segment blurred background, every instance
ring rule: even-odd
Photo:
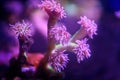
[[[83,61],[79,64],[80,63],[77,63],[76,57],[74,54],[70,53],[69,55],[70,61],[67,66],[67,68],[63,71],[65,72],[64,79],[65,80],[120,80],[120,0],[60,0],[60,1],[64,7],[67,14],[67,18],[58,21],[64,23],[67,28],[67,29],[72,35],[78,30],[80,26],[77,24],[77,20],[78,22],[80,16],[86,16],[91,19],[95,21],[98,25],[98,32],[97,30],[98,35],[93,37],[95,38],[89,41],[92,56],[90,58]],[[44,54],[47,50],[47,24],[48,16],[45,12],[38,9],[36,5],[40,3],[40,0],[0,0],[0,77],[4,77],[7,70],[9,66],[9,60],[20,51],[18,49],[18,45],[17,41],[14,36],[10,34],[8,30],[10,26],[8,25],[10,24],[14,24],[19,21],[25,20],[28,21],[33,24],[32,27],[34,28],[34,32],[33,37],[34,43],[31,47],[29,51],[31,53],[40,53],[44,55]]]

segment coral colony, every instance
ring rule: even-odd
[[[79,19],[78,24],[80,24],[81,27],[72,37],[68,31],[67,33],[66,27],[63,25],[59,26],[55,26],[55,25],[57,22],[57,20],[61,19],[66,17],[66,13],[64,11],[63,7],[61,7],[61,5],[53,0],[46,0],[41,2],[43,3],[40,6],[40,8],[45,10],[48,13],[49,17],[48,24],[52,24],[50,25],[48,25],[48,34],[50,39],[47,40],[50,40],[52,44],[49,44],[48,42],[48,46],[54,47],[52,48],[48,48],[50,52],[48,53],[50,53],[48,62],[51,67],[52,65],[52,68],[56,71],[61,72],[61,70],[63,70],[66,66],[69,60],[68,56],[67,56],[68,54],[63,53],[68,50],[69,51],[71,51],[75,53],[77,57],[77,60],[80,64],[80,60],[81,61],[85,58],[89,58],[91,56],[90,53],[91,52],[89,48],[89,44],[87,44],[87,40],[89,39],[85,38],[84,40],[84,37],[89,36],[91,38],[93,38],[93,34],[94,35],[98,34],[96,33],[97,29],[97,25],[95,24],[93,20],[88,19],[86,16],[80,17],[80,21]],[[54,15],[56,16],[53,16]]]
[[[64,53],[66,51],[70,51],[76,54],[77,59],[78,63],[79,63],[85,59],[85,58],[89,58],[91,56],[90,52],[91,52],[89,48],[89,44],[87,44],[88,38],[89,38],[93,39],[93,35],[97,35],[96,30],[97,32],[97,26],[94,21],[89,19],[85,16],[81,16],[79,21],[75,23],[79,23],[77,24],[80,25],[80,29],[72,36],[67,30],[65,26],[66,25],[61,24],[60,26],[56,26],[58,20],[62,19],[66,17],[66,14],[63,7],[59,3],[54,0],[45,0],[41,2],[42,3],[38,5],[39,9],[45,10],[49,16],[48,23],[48,51],[47,51],[44,59],[46,59],[46,65],[50,66],[56,72],[61,72],[66,66],[69,61],[68,54]],[[20,23],[16,23],[13,27],[12,25],[12,31],[15,32],[16,36],[19,36],[23,38],[27,36],[31,36],[31,29],[29,24],[24,22]]]

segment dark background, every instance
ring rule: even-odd
[[[65,73],[64,80],[120,80],[120,18],[115,15],[116,10],[117,11],[120,11],[120,0],[89,0],[90,1],[98,1],[101,5],[102,11],[101,9],[101,14],[99,14],[100,17],[96,19],[96,21],[98,25],[98,32],[97,30],[98,35],[93,37],[95,38],[89,41],[91,51],[91,55],[93,55],[88,59],[86,59],[79,64],[78,62],[77,64],[76,56],[72,53],[69,54],[70,59],[69,63],[64,71]],[[29,2],[29,0],[0,0],[0,51],[4,52],[4,54],[8,54],[11,50],[11,46],[12,47],[18,46],[17,45],[13,36],[9,35],[9,34],[7,30],[9,26],[9,23],[14,23],[25,18],[25,19],[29,19],[26,14],[27,2]],[[34,35],[33,34],[34,43],[31,47],[30,51],[28,52],[38,52],[45,53],[47,49],[47,44],[46,39],[43,35],[38,32],[40,31],[36,31]],[[78,28],[80,26],[75,23],[78,21],[78,17],[70,16],[65,19],[61,21],[64,22],[67,27],[68,31],[72,34],[74,34]],[[8,9],[10,8],[5,6],[9,4],[13,1],[17,1],[20,4],[22,8],[20,12],[15,11],[12,9]],[[63,2],[73,3],[77,5],[78,6],[81,2],[82,4],[83,0],[62,0],[62,2],[65,6],[67,4]],[[0,77],[3,76],[7,69],[7,66],[2,64],[0,64]],[[10,16],[12,16],[12,15],[16,16],[12,18],[14,20],[11,20]],[[85,1],[85,3],[88,3],[88,0],[86,0]],[[97,14],[95,11],[94,12],[97,16]]]

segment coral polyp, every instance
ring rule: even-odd
[[[42,1],[42,2],[39,6],[40,8],[45,10],[48,14],[49,15],[53,14],[51,15],[55,14],[53,15],[56,16],[60,18],[65,18],[66,16],[66,14],[63,7],[62,7],[60,3],[59,3],[54,0],[44,0],[46,1]]]
[[[30,24],[27,22],[25,22],[24,20],[21,22],[19,22],[14,25],[9,25],[11,26],[10,29],[16,36],[16,37],[20,36],[18,37],[25,37],[32,36],[32,27],[31,29],[32,24]]]

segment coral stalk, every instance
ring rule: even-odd
[[[70,42],[75,42],[76,40],[80,40],[84,38],[87,34],[86,30],[82,27],[72,36],[72,39],[71,37]]]

